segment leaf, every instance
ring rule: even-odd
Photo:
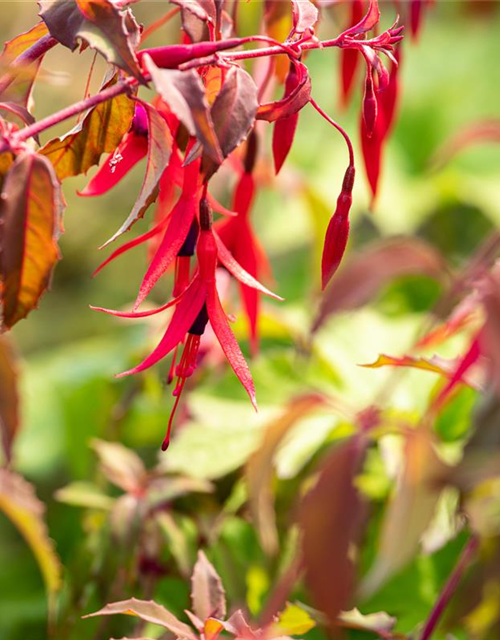
[[[370,4],[366,14],[360,22],[343,32],[343,36],[347,35],[352,36],[365,33],[371,30],[380,21],[380,13],[378,5],[378,0],[370,0]]]
[[[310,0],[292,0],[293,29],[296,34],[303,34],[306,30],[312,30],[318,19],[318,10]]]
[[[130,128],[134,114],[135,102],[125,95],[121,95],[98,105],[88,112],[84,119],[69,132],[63,136],[55,138],[47,143],[39,152],[44,155],[50,160],[60,180],[87,172],[94,165],[98,164],[103,153],[110,153],[114,151],[123,137]],[[117,80],[114,78],[103,86],[104,90]]]
[[[269,103],[260,104],[258,108],[256,116],[257,120],[264,120],[270,122],[276,121],[281,118],[288,117],[298,112],[310,101],[311,91],[311,82],[307,68],[303,63],[296,63],[295,67],[298,77],[295,89],[284,98],[282,100]]]
[[[6,111],[18,117],[24,124],[29,125],[33,124],[36,120],[34,118],[26,108],[13,102],[0,102],[0,110]]]
[[[43,58],[39,58],[30,64],[18,66],[13,64],[14,60],[49,33],[45,23],[41,22],[25,32],[5,43],[0,59],[0,72],[5,73],[0,79],[0,93],[2,102],[11,102],[27,108],[29,101],[34,81]]]
[[[183,623],[163,607],[152,601],[139,600],[135,598],[108,604],[97,612],[85,615],[83,618],[95,617],[101,615],[110,615],[121,614],[139,617],[145,621],[162,626],[171,632],[178,638],[184,640],[198,640],[192,631],[189,626]]]
[[[57,242],[61,229],[61,220],[63,204],[61,191],[53,167],[45,157],[28,152],[18,156],[6,176],[3,186],[0,207],[1,232],[0,239],[0,277],[3,284],[1,292],[3,324],[9,329],[37,306],[40,298],[49,285],[53,268],[60,257]]]
[[[346,608],[353,591],[355,578],[354,567],[350,550],[359,537],[363,508],[362,501],[354,482],[362,461],[366,444],[362,436],[356,435],[347,441],[333,449],[326,459],[320,471],[318,481],[304,498],[300,507],[299,520],[303,532],[302,552],[306,581],[317,607],[323,611],[333,626],[340,611]]]
[[[13,523],[23,536],[30,547],[37,561],[43,577],[49,600],[49,614],[53,616],[55,603],[54,598],[62,586],[62,566],[54,548],[53,542],[49,537],[44,519],[45,511],[45,505],[37,498],[33,486],[16,473],[6,469],[0,469],[0,509]]]
[[[102,471],[108,480],[128,493],[133,493],[138,491],[143,487],[146,476],[146,470],[139,456],[132,450],[119,443],[103,441],[105,440],[93,439],[92,446],[99,458]]]
[[[226,75],[224,83],[211,108],[211,115],[216,136],[219,142],[223,160],[246,139],[255,121],[258,105],[257,88],[251,76],[240,67],[231,67]],[[209,161],[212,157],[204,159],[203,168],[207,177],[211,176],[217,169],[220,162],[215,165]]]
[[[102,493],[98,487],[91,483],[80,481],[76,481],[56,491],[55,498],[59,501],[72,506],[82,507],[92,509],[99,509],[108,510],[113,507],[114,499]]]
[[[0,337],[0,430],[5,458],[8,463],[11,460],[13,443],[20,426],[18,382],[18,373],[17,362],[12,348],[8,340],[4,337]]]
[[[306,610],[295,604],[287,603],[285,609],[279,613],[277,621],[272,624],[271,631],[274,635],[303,635],[316,626],[316,623]]]
[[[260,445],[250,457],[247,464],[245,473],[249,496],[249,504],[253,522],[258,532],[263,549],[269,554],[277,553],[279,546],[274,510],[274,503],[271,489],[275,456],[284,439],[290,430],[299,421],[325,404],[323,397],[318,394],[310,394],[294,399],[285,409],[282,414],[270,423],[265,430]]]
[[[442,484],[439,480],[445,475],[446,467],[440,460],[435,451],[430,431],[422,427],[407,432],[403,461],[401,466],[396,494],[387,509],[384,517],[378,551],[374,564],[362,584],[360,591],[363,598],[372,594],[393,575],[404,567],[415,555],[419,547],[421,537],[432,519],[441,491]]]
[[[437,373],[447,378],[451,378],[455,372],[457,364],[456,360],[449,360],[436,355],[430,358],[420,357],[415,357],[406,355],[402,357],[396,357],[380,354],[376,361],[370,364],[366,364],[360,365],[366,368],[378,368],[386,366],[408,367]],[[478,384],[470,376],[462,380],[463,383],[467,384],[473,388],[478,388]]]
[[[200,77],[194,70],[182,71],[171,69],[161,69],[157,67],[149,56],[144,56],[144,63],[150,75],[156,90],[187,129],[190,135],[196,136],[203,146],[207,154],[216,162],[220,164],[223,158],[218,139],[215,133],[209,106],[204,87]]]
[[[203,552],[199,550],[198,555],[198,559],[195,565],[191,581],[191,593],[193,613],[203,621],[210,617],[225,619],[226,611],[226,605],[225,592],[220,578],[212,564],[210,563]]]
[[[214,0],[177,0],[170,0],[171,3],[179,6],[181,11],[181,17],[182,27],[193,43],[208,40],[209,36],[207,24],[209,22],[215,25],[216,21],[216,8]]]
[[[396,623],[396,619],[385,612],[379,612],[368,614],[363,614],[356,608],[343,612],[338,616],[339,623],[344,627],[366,631],[371,631],[376,633],[383,632],[379,635],[385,634],[392,631]]]
[[[139,196],[130,214],[118,230],[102,247],[106,246],[132,227],[135,222],[143,216],[148,207],[156,198],[158,194],[160,180],[164,171],[168,165],[172,151],[173,139],[167,124],[158,111],[150,104],[138,100],[139,104],[145,109],[148,123],[148,147],[146,171]]]
[[[139,42],[139,28],[129,11],[121,12],[111,0],[39,0],[40,16],[44,21],[53,37],[73,52],[77,47],[79,40],[83,40],[92,48],[98,51],[111,63],[122,69],[140,81],[144,83],[135,52],[135,48]]]
[[[331,315],[343,311],[351,310],[361,307],[375,297],[383,287],[393,280],[402,276],[413,274],[423,274],[441,281],[447,276],[447,266],[441,254],[429,244],[415,238],[401,237],[374,243],[350,260],[334,277],[325,292],[319,312],[314,322],[312,332],[317,331]]]

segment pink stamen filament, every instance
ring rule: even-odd
[[[173,422],[177,409],[186,381],[193,373],[196,367],[196,362],[200,344],[201,336],[196,334],[188,333],[188,337],[186,342],[180,362],[175,368],[175,374],[177,377],[177,382],[173,392],[173,395],[176,399],[170,416],[166,434],[161,447],[163,451],[166,451],[170,442],[170,436]]]

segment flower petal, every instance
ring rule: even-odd
[[[180,343],[183,339],[198,315],[206,299],[206,288],[199,278],[195,278],[190,288],[184,292],[184,294],[173,315],[167,330],[159,344],[149,356],[141,363],[132,369],[117,375],[116,377],[121,377],[142,371],[152,366],[162,359]]]
[[[159,234],[163,229],[168,221],[168,218],[163,218],[160,222],[145,233],[126,243],[117,249],[105,260],[96,268],[92,275],[94,276],[98,274],[105,266],[124,253],[129,250],[149,240]]]
[[[232,255],[224,245],[218,235],[214,231],[214,236],[217,244],[218,256],[221,262],[236,279],[243,284],[249,287],[251,287],[275,299],[282,301],[284,299],[266,288],[252,276],[236,261]]]
[[[181,294],[160,307],[140,312],[135,311],[125,312],[89,305],[92,310],[100,311],[117,317],[128,318],[141,318],[153,316],[179,303],[181,299],[189,290],[195,281],[193,280]]]
[[[254,407],[257,411],[257,405],[253,380],[249,368],[238,344],[231,330],[225,313],[221,305],[216,288],[215,283],[209,283],[206,292],[206,305],[210,323],[227,359],[235,373],[247,392]]]
[[[77,194],[84,197],[92,196],[97,196],[106,193],[112,188],[142,159],[146,156],[148,149],[148,137],[143,135],[138,135],[133,132],[129,132],[124,137],[122,141],[114,152],[99,169],[83,190]]]
[[[137,309],[148,295],[158,280],[165,272],[174,259],[181,248],[189,232],[190,227],[196,211],[197,202],[197,198],[188,198],[181,196],[170,215],[168,225],[162,240],[148,269],[141,284],[138,296],[133,309]]]

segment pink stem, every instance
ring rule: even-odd
[[[466,544],[458,561],[442,591],[424,626],[420,640],[429,640],[433,633],[448,604],[455,592],[462,577],[464,571],[478,548],[478,539],[473,535]]]
[[[129,92],[140,83],[134,78],[128,78],[89,98],[61,110],[23,129],[12,137],[13,146],[28,139],[61,122],[121,94]],[[220,58],[233,61],[238,60],[250,59],[272,55],[287,54],[287,45],[281,45],[252,50],[222,54],[218,54]],[[300,51],[339,46],[342,42],[342,37],[326,41],[316,41],[306,42],[300,45]],[[351,142],[344,130],[324,113],[313,100],[310,101],[313,105],[344,137],[348,146],[352,164],[354,159]],[[144,78],[146,82],[150,80],[149,76],[145,74]],[[352,45],[356,47],[357,42]],[[297,51],[297,55],[301,52]]]
[[[348,135],[344,129],[335,121],[323,111],[311,96],[310,103],[322,117],[339,131],[339,133],[343,136],[347,146],[349,155],[349,163],[351,167],[354,167],[354,155],[353,146],[351,141]]]

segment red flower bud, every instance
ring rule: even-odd
[[[378,110],[377,105],[377,98],[374,89],[373,78],[371,66],[368,66],[365,82],[365,88],[363,100],[363,117],[365,124],[366,135],[371,139],[377,123],[377,114]]]
[[[331,219],[326,232],[322,260],[322,289],[324,289],[338,268],[344,254],[347,243],[349,232],[349,213],[352,203],[352,192],[355,176],[355,169],[351,164],[347,169],[344,178],[341,192],[338,198],[335,212]]]

